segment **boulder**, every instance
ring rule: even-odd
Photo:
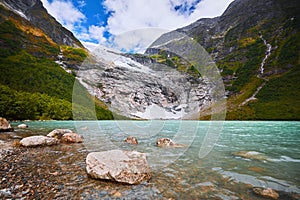
[[[14,131],[14,130],[9,123],[5,118],[0,117],[0,132],[10,132]]]
[[[279,198],[279,194],[277,192],[270,188],[253,188],[253,191],[257,194],[266,198],[277,199]]]
[[[181,144],[177,144],[170,139],[168,138],[161,138],[157,140],[156,145],[159,147],[183,147],[185,146]]]
[[[24,124],[21,124],[16,127],[23,129],[28,128],[28,125]]]
[[[60,139],[61,142],[64,143],[82,143],[83,141],[83,137],[75,133],[71,132],[72,133],[67,133],[63,134],[61,138]]]
[[[29,137],[23,138],[20,142],[21,145],[27,147],[46,146],[49,146],[58,144],[59,143],[58,139],[44,136],[31,136]]]
[[[56,129],[52,131],[46,136],[55,138],[60,139],[64,134],[68,133],[72,133],[72,131],[68,129]]]
[[[150,168],[146,159],[146,154],[135,151],[109,150],[111,151],[97,152],[90,153],[87,155],[86,162],[87,166],[86,167],[87,173],[93,178],[98,179],[109,180],[129,184],[138,184],[151,178],[151,172]]]
[[[138,142],[137,138],[130,136],[126,138],[125,141],[126,142],[130,144],[138,144]]]

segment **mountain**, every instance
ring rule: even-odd
[[[78,39],[74,37],[73,33],[67,30],[50,15],[48,14],[46,9],[43,6],[42,2],[39,0],[1,0],[0,3],[2,5],[11,11],[26,19],[31,22],[33,26],[40,29],[56,43],[59,45],[65,45],[75,47],[79,47],[83,48],[83,46]]]
[[[160,44],[168,44],[169,47],[178,43],[182,40],[178,34],[183,34],[196,41],[205,48],[215,62],[220,71],[224,83],[227,102],[227,119],[286,120],[300,119],[300,92],[299,79],[300,71],[299,60],[300,40],[299,25],[300,14],[299,10],[300,6],[300,2],[296,0],[287,1],[281,0],[235,0],[220,17],[209,19],[201,19],[190,25],[165,34],[155,42],[156,46]],[[166,58],[159,49],[154,49],[153,45],[145,52],[151,56],[157,56]],[[174,55],[168,59],[174,63],[178,60],[178,56]]]
[[[96,100],[87,92],[85,88],[76,81],[74,73],[74,69],[79,67],[88,55],[87,50],[83,48],[82,44],[74,37],[72,33],[63,27],[51,16],[47,12],[39,0],[0,0],[0,67],[1,71],[0,76],[0,116],[10,119],[73,119],[75,113],[77,118],[92,119],[98,118],[103,119],[112,119],[112,114],[102,102]],[[72,103],[74,82],[78,89],[80,102],[76,104]],[[85,106],[92,102],[97,105],[92,107]]]

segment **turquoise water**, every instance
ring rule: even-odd
[[[300,122],[268,121],[229,121],[221,122],[199,121],[100,121],[96,122],[88,121],[48,121],[46,122],[28,122],[29,128],[25,131],[29,134],[45,134],[56,128],[70,128],[84,136],[84,145],[88,151],[101,151],[113,149],[136,150],[147,154],[147,158],[153,172],[153,176],[149,183],[145,184],[135,192],[135,185],[130,189],[121,186],[121,194],[128,198],[146,197],[156,195],[167,198],[183,199],[260,199],[260,197],[254,194],[251,188],[256,187],[272,188],[285,198],[290,194],[300,194]],[[155,145],[157,138],[168,137],[181,144],[186,146],[182,148],[160,148]],[[137,137],[139,145],[127,145],[124,140],[128,135]],[[258,156],[249,158],[243,158],[234,154],[241,151],[249,152]]]

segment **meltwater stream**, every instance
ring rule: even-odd
[[[56,128],[70,128],[84,136],[84,146],[88,152],[114,149],[135,150],[146,153],[153,175],[150,181],[137,186],[130,186],[104,182],[88,178],[83,168],[79,181],[75,176],[69,179],[65,178],[66,189],[75,181],[77,186],[69,188],[70,192],[76,188],[75,198],[90,199],[170,199],[264,199],[253,192],[253,187],[271,188],[279,193],[279,199],[298,199],[300,194],[300,122],[270,121],[226,121],[219,135],[218,140],[213,149],[207,156],[201,159],[199,157],[199,150],[210,125],[210,121],[99,121],[95,122],[89,121],[50,121],[48,122],[28,122],[29,128],[25,133],[38,134],[44,134]],[[183,148],[171,148],[163,149],[155,146],[156,138],[168,137],[179,143],[187,146]],[[123,140],[129,135],[137,137],[140,143],[136,146],[127,144]],[[238,152],[248,152],[256,157],[245,158],[238,156]],[[16,130],[16,134],[26,134],[21,130]],[[77,165],[70,159],[69,166]],[[79,164],[84,166],[84,158]],[[76,157],[76,152],[71,155]]]

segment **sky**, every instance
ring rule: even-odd
[[[233,0],[41,0],[44,6],[51,15],[59,22],[70,31],[88,48],[99,45],[108,46],[112,44],[116,36],[124,34],[130,35],[134,30],[147,29],[152,28],[155,36],[159,33],[173,30],[190,24],[201,18],[211,18],[221,15]],[[135,44],[136,50],[143,49],[145,44]],[[137,41],[144,41],[145,35]],[[163,30],[162,32],[156,30]]]

